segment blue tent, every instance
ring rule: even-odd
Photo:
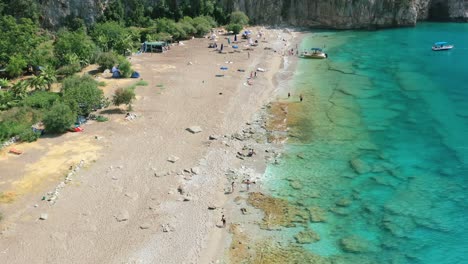
[[[116,71],[112,73],[112,78],[120,78],[121,76],[120,72],[118,71]]]
[[[139,78],[140,76],[141,75],[137,72],[133,72],[131,76],[131,78]]]

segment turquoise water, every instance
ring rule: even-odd
[[[290,106],[291,126],[291,139],[285,147],[285,154],[279,164],[267,167],[267,188],[272,195],[285,199],[305,209],[316,207],[325,221],[309,223],[309,227],[320,235],[320,241],[303,246],[313,253],[337,259],[341,263],[410,263],[439,264],[468,263],[468,37],[468,24],[451,24],[423,23],[416,27],[369,32],[363,31],[323,32],[306,35],[300,49],[325,46],[329,60],[300,60],[292,84],[297,92],[304,95],[304,102],[292,102]],[[452,51],[433,52],[430,48],[435,41],[449,41],[456,46]],[[291,237],[298,232],[298,228],[286,229]]]

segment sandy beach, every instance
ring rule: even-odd
[[[242,217],[237,206],[248,191],[259,187],[266,161],[274,161],[276,151],[265,144],[264,124],[267,103],[285,96],[285,91],[278,88],[278,78],[288,78],[276,75],[285,65],[284,51],[295,47],[296,33],[278,29],[264,29],[257,27],[254,32],[264,31],[264,38],[251,50],[245,50],[246,41],[238,42],[239,49],[227,48],[223,55],[208,47],[210,39],[193,39],[174,46],[166,53],[133,55],[131,59],[133,66],[149,84],[136,89],[137,97],[132,111],[137,117],[132,120],[124,120],[125,114],[112,107],[101,112],[111,120],[103,123],[88,122],[83,133],[69,133],[58,137],[48,136],[34,143],[22,144],[15,147],[24,151],[22,156],[13,156],[4,150],[0,153],[0,191],[2,195],[0,210],[2,214],[0,244],[0,263],[221,263],[231,242],[228,226]],[[116,88],[130,84],[128,80],[111,81],[104,89],[107,96]],[[59,190],[57,197],[51,202],[43,199],[47,193]],[[218,43],[227,46],[227,36],[219,35]],[[192,134],[187,128],[198,126],[202,131]],[[241,182],[247,179],[257,182],[248,187]],[[221,215],[226,217],[227,226],[222,228]],[[254,148],[256,154],[248,158],[249,148]],[[260,68],[266,71],[259,71],[248,81],[252,72]],[[234,181],[234,193],[230,188]]]

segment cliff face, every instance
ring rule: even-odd
[[[418,20],[427,20],[429,19],[451,21],[468,21],[468,0],[223,0],[226,5],[233,4],[234,9],[238,9],[245,12],[255,23],[276,25],[281,24],[285,24],[297,26],[311,26],[337,28],[341,29],[360,28],[376,28],[400,26],[410,26],[415,25]]]
[[[108,0],[38,0],[42,10],[42,14],[41,21],[43,25],[48,28],[55,28],[62,24],[63,24],[65,18],[69,16],[82,18],[87,24],[93,24],[96,20],[102,13],[108,2]]]
[[[377,28],[401,26],[413,26],[419,20],[468,21],[468,0],[217,0],[229,9],[244,11],[254,23],[276,25],[309,26],[337,28],[341,29],[360,28]],[[68,16],[82,17],[88,24],[93,23],[106,7],[110,0],[39,0],[43,10],[43,24],[48,27],[55,28],[62,23],[64,18]],[[152,0],[149,2],[156,2],[159,0]]]

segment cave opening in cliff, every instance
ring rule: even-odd
[[[431,4],[429,11],[429,20],[436,21],[445,21],[449,19],[449,9],[448,4],[445,0],[444,2],[436,2]]]

